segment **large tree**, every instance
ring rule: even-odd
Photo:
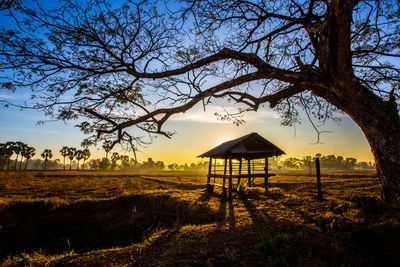
[[[369,143],[376,161],[384,197],[388,202],[400,200],[400,122],[398,105],[399,97],[399,47],[400,41],[399,2],[395,0],[378,0],[372,1],[340,0],[322,1],[312,0],[268,1],[190,0],[177,3],[169,1],[168,10],[159,3],[152,6],[150,1],[129,1],[120,7],[114,7],[100,0],[92,0],[80,5],[73,1],[64,1],[55,9],[49,10],[38,5],[30,9],[22,6],[15,11],[23,20],[16,29],[4,28],[1,35],[0,69],[6,70],[2,87],[12,90],[29,86],[40,99],[36,107],[60,119],[73,119],[82,116],[91,119],[78,125],[87,134],[96,133],[89,141],[114,140],[113,145],[119,142],[138,143],[142,141],[137,133],[127,129],[134,126],[151,134],[161,134],[169,137],[173,134],[162,127],[173,114],[184,112],[199,104],[206,105],[216,98],[228,99],[238,104],[238,114],[226,114],[222,116],[240,124],[242,112],[263,108],[267,105],[280,113],[284,126],[299,122],[298,109],[303,109],[318,131],[317,123],[333,117],[338,110],[347,114],[360,127]]]

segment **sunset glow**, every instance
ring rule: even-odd
[[[215,146],[217,146],[223,143],[234,139],[234,137],[229,136],[225,136],[220,138],[215,142]]]

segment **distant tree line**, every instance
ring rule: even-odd
[[[106,140],[102,146],[106,154],[104,158],[88,160],[91,154],[85,143],[82,149],[77,149],[73,147],[64,146],[58,151],[63,159],[62,164],[59,159],[51,161],[53,154],[51,149],[46,149],[40,154],[43,160],[37,159],[31,160],[36,153],[36,149],[20,141],[14,142],[0,143],[0,170],[55,169],[72,170],[73,165],[76,170],[88,168],[92,170],[128,170],[133,171],[160,170],[183,171],[206,171],[208,167],[208,161],[203,161],[196,163],[182,163],[184,164],[171,163],[166,166],[163,161],[155,161],[151,158],[141,163],[137,162],[136,157],[132,158],[127,155],[121,155],[116,152],[112,153],[110,159],[108,157],[111,150],[111,143]],[[358,162],[356,158],[350,157],[345,158],[341,156],[316,154],[315,156],[305,156],[301,158],[291,157],[284,159],[280,157],[274,157],[270,158],[270,164],[271,168],[276,170],[287,169],[295,169],[312,171],[315,165],[315,157],[320,158],[321,168],[332,170],[346,170],[363,169],[361,170],[375,169],[375,163],[362,161]],[[67,158],[69,162],[65,162]]]
[[[270,163],[272,168],[279,169],[299,169],[312,171],[315,166],[315,158],[319,157],[320,161],[321,168],[331,170],[353,170],[358,169],[367,170],[376,168],[375,164],[371,162],[366,162],[364,161],[358,162],[356,158],[350,157],[344,158],[343,156],[327,155],[316,154],[315,157],[309,156],[305,156],[301,158],[292,157],[281,160],[281,158],[273,157]]]
[[[126,155],[119,155],[116,151],[111,155],[111,159],[108,159],[107,157],[99,159],[93,159],[89,161],[89,165],[91,170],[112,170],[133,171],[158,170],[160,171],[165,169],[165,165],[163,161],[155,161],[151,158],[144,162],[140,163]]]
[[[49,168],[54,169],[59,169],[60,165],[59,160],[51,161],[51,159],[53,156],[52,150],[48,149],[44,149],[44,150],[40,155],[44,160],[37,159],[29,161],[36,153],[36,149],[20,141],[14,142],[9,141],[5,143],[0,143],[0,170],[22,170],[22,165],[25,160],[24,170],[28,169],[38,169],[42,168],[45,170]],[[87,147],[81,150],[77,150],[76,148],[64,146],[60,151],[60,153],[63,158],[63,165],[61,165],[65,171],[66,167],[65,166],[65,158],[68,157],[70,161],[69,168],[71,171],[72,167],[73,160],[75,157],[77,161],[76,168],[79,169],[79,164],[82,159],[83,161],[81,168],[84,169],[86,160],[88,160],[90,156],[90,152]],[[15,154],[15,159],[10,159],[14,156]]]
[[[26,171],[28,162],[35,154],[36,149],[22,142],[18,141],[16,142],[12,142],[0,143],[0,170],[6,169],[9,170],[12,168],[15,170],[20,169],[21,171],[22,167],[23,159],[25,158],[24,168]],[[16,155],[15,159],[11,162],[11,158],[14,154]]]

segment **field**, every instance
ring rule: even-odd
[[[47,265],[54,266],[102,266],[303,266],[400,266],[400,208],[380,201],[379,181],[373,173],[323,173],[322,180],[323,200],[316,199],[315,177],[304,172],[281,173],[270,179],[270,193],[264,194],[260,178],[254,187],[246,188],[242,194],[234,193],[231,200],[222,196],[220,190],[210,194],[205,191],[205,173],[171,172],[126,173],[122,172],[50,172],[0,172],[0,263],[5,266]]]

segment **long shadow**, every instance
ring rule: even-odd
[[[220,227],[224,225],[226,216],[227,202],[227,201],[226,197],[221,197],[219,207],[217,212],[223,219],[216,224]]]
[[[165,195],[130,195],[112,199],[102,200],[88,200],[65,204],[45,201],[23,202],[15,202],[0,210],[0,259],[10,255],[16,255],[22,252],[29,252],[41,250],[47,254],[61,253],[72,249],[79,253],[99,249],[126,246],[141,241],[140,234],[155,222],[152,212],[154,202],[158,203],[157,208],[167,214],[160,219],[164,224],[173,226],[178,216],[170,216],[178,213],[185,206],[188,220],[180,222],[183,224],[187,223],[196,224],[202,223],[206,220],[217,220],[219,217],[217,213],[205,205],[198,205],[192,206],[184,201]],[[137,210],[136,217],[137,221],[136,228],[134,228],[134,219],[132,213],[134,206]]]
[[[244,196],[245,197],[238,198],[241,200],[245,207],[248,212],[249,213],[254,225],[258,228],[259,228],[259,226],[264,224],[266,220],[266,219],[261,212],[257,210],[255,206],[250,202],[248,198]]]
[[[207,190],[204,190],[200,196],[194,203],[195,204],[200,203],[198,202],[203,203],[208,203],[212,196],[216,194],[207,192]]]
[[[234,229],[235,227],[235,219],[234,206],[232,202],[232,199],[229,199],[229,206],[228,204],[229,215],[228,219],[229,221],[229,225],[230,229]]]
[[[145,180],[160,184],[161,185],[165,185],[173,187],[178,189],[191,190],[201,189],[207,187],[203,184],[199,184],[199,185],[187,183],[182,183],[169,181],[159,180],[154,178],[144,177],[143,176],[143,180]]]

